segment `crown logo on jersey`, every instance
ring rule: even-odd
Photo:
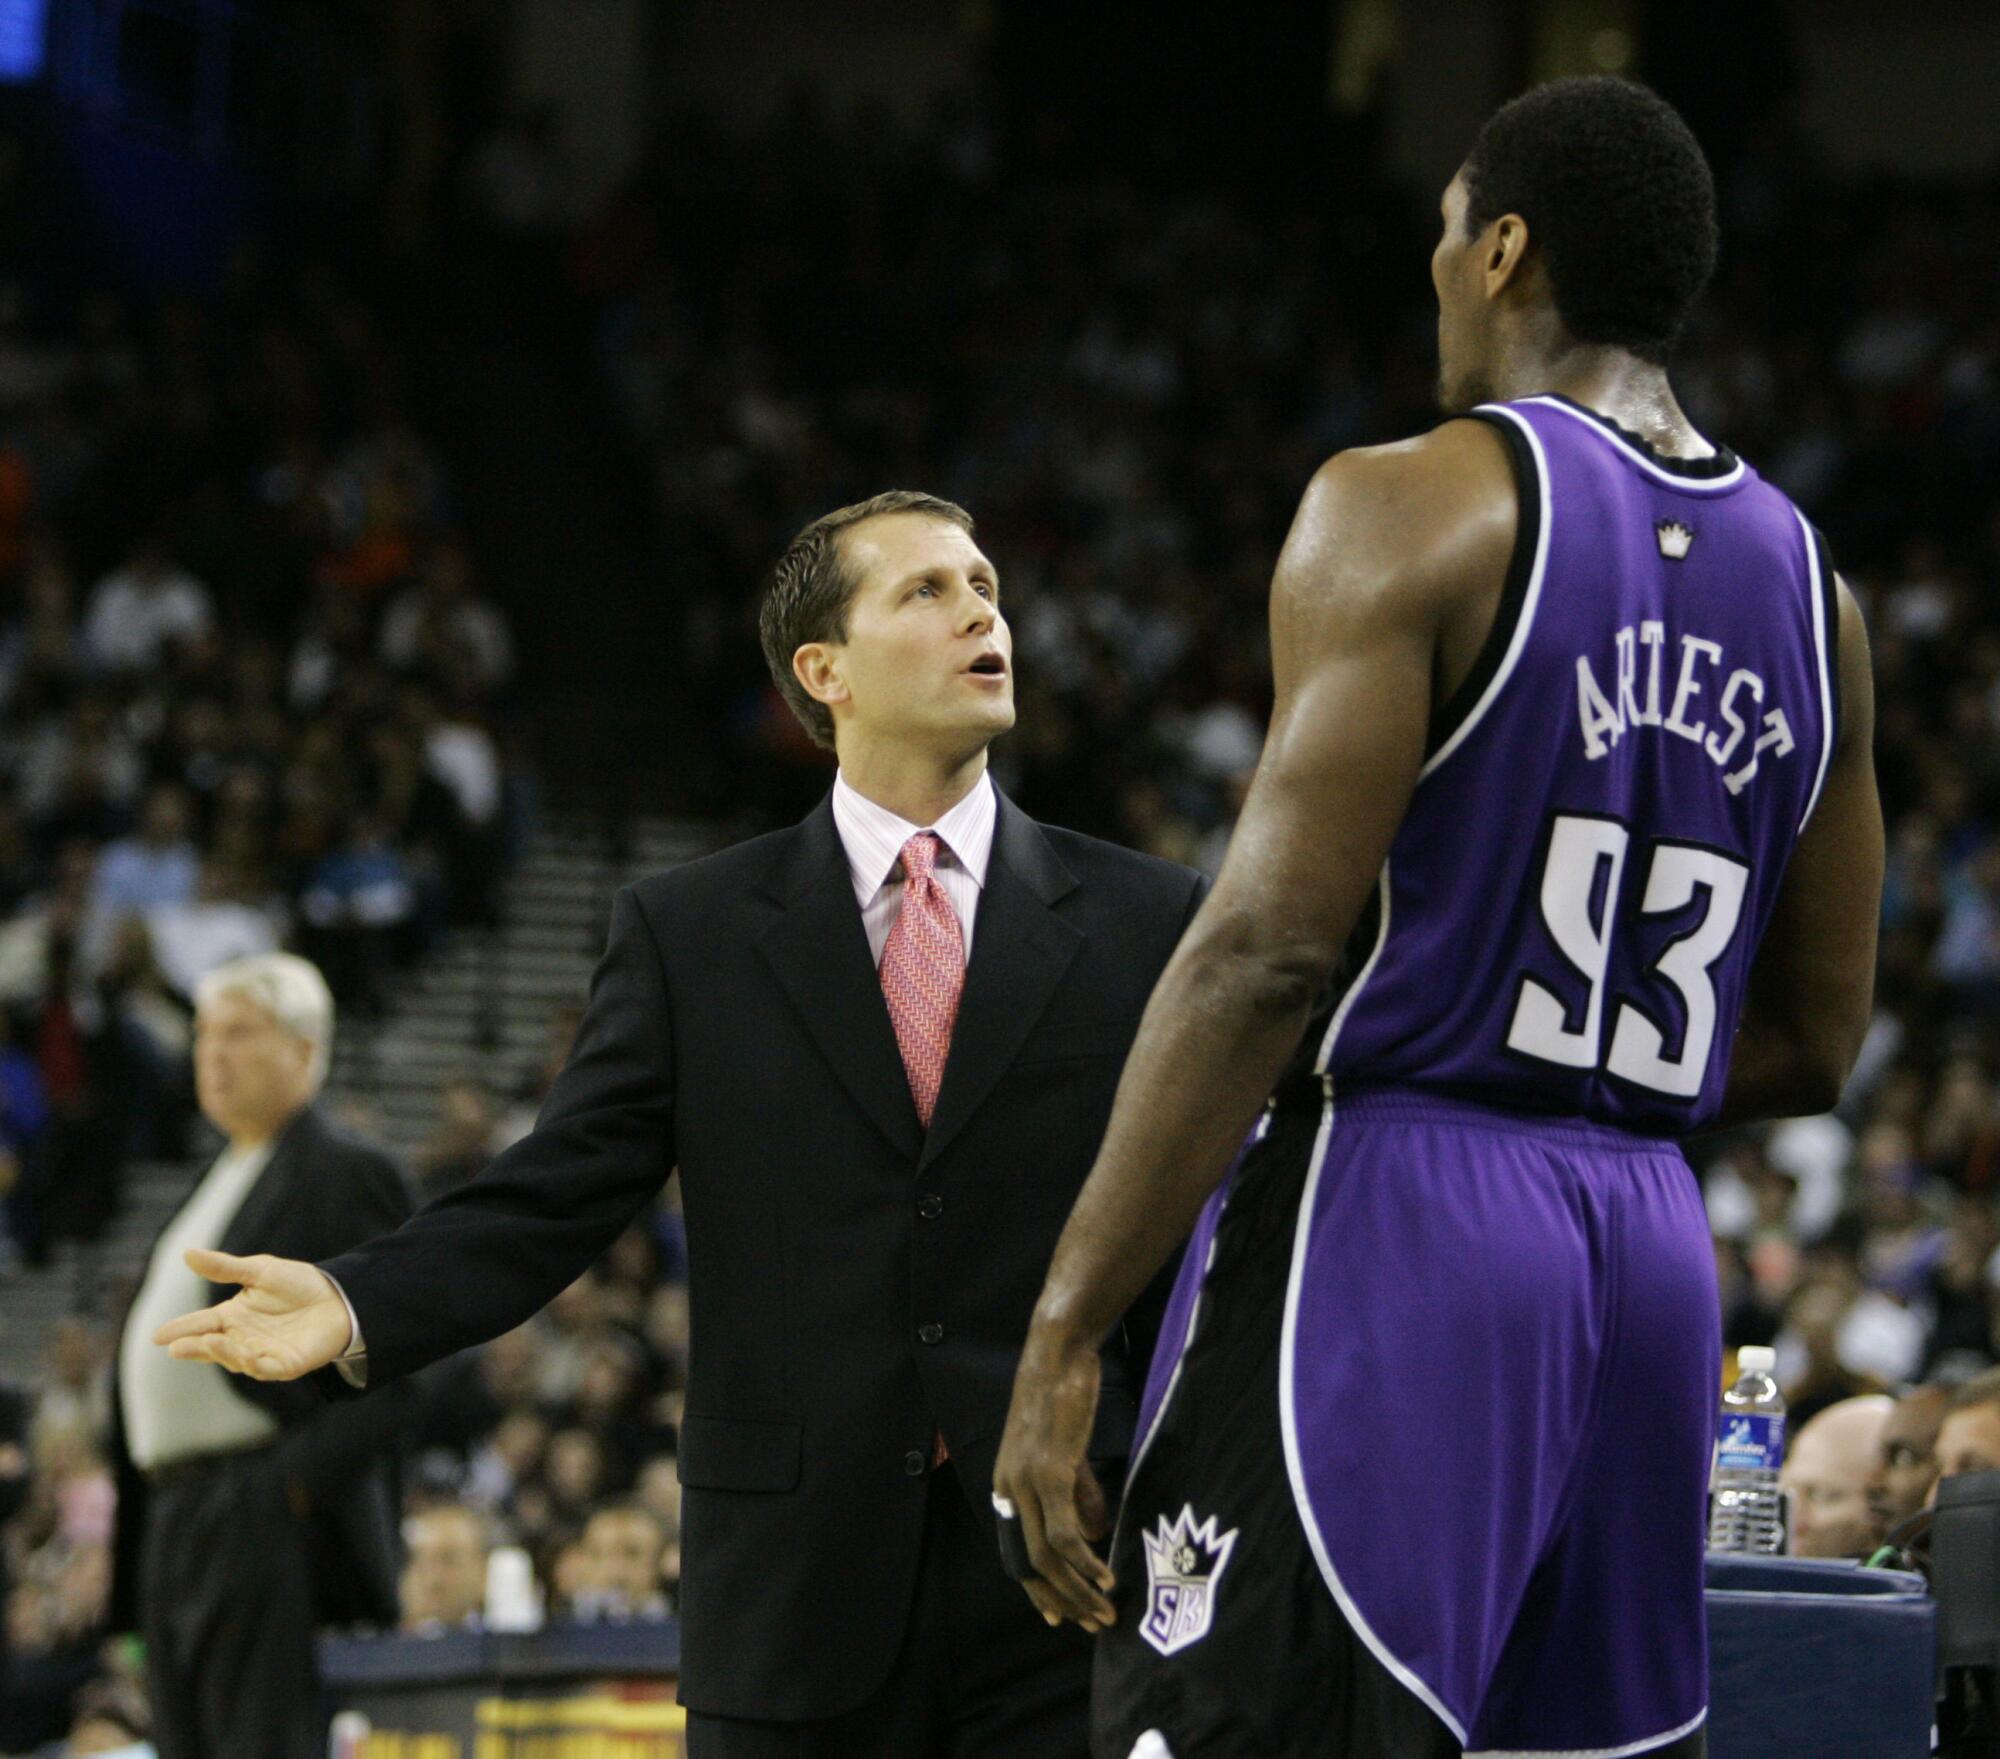
[[[1686,559],[1695,535],[1691,528],[1675,520],[1664,520],[1657,523],[1656,532],[1660,551],[1663,557],[1674,560]]]
[[[1163,1656],[1169,1656],[1207,1636],[1212,1618],[1215,1593],[1241,1529],[1218,1535],[1216,1516],[1197,1523],[1190,1505],[1171,1522],[1162,1514],[1153,1531],[1142,1533],[1149,1580],[1148,1603],[1140,1628],[1142,1637]]]

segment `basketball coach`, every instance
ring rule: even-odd
[[[395,1624],[398,1548],[392,1448],[409,1400],[400,1387],[381,1406],[330,1404],[313,1389],[235,1378],[203,1363],[173,1361],[150,1344],[156,1327],[195,1301],[219,1297],[183,1257],[191,1248],[327,1256],[397,1224],[411,1213],[407,1186],[390,1156],[336,1128],[312,1103],[327,1070],[334,1003],[317,968],[293,955],[267,953],[214,969],[196,990],[195,1067],[198,1103],[227,1143],[159,1237],[120,1335],[110,1447],[119,1487],[114,1545],[113,1628],[142,1631],[160,1759],[323,1759],[327,1739],[313,1650],[319,1623]]]
[[[679,1463],[684,1487],[683,1684],[692,1759],[1080,1759],[1087,1751],[1088,1639],[1046,1626],[999,1569],[989,1503],[992,1464],[1029,1315],[1055,1240],[1097,1147],[1140,1012],[1204,887],[1192,872],[1030,820],[997,792],[985,770],[989,744],[1014,723],[1011,641],[994,572],[961,508],[902,491],[830,513],[801,531],[777,566],[761,614],[775,682],[841,766],[830,797],[797,826],[644,880],[620,893],[575,1048],[531,1135],[398,1231],[322,1265],[204,1260],[204,1272],[243,1293],[161,1329],[174,1354],[285,1380],[347,1356],[341,1374],[374,1387],[518,1324],[584,1270],[679,1167],[690,1264],[691,1358]],[[1121,1474],[1160,1307],[1151,1299],[1110,1334],[1079,1509],[1100,1526],[1099,1485]]]

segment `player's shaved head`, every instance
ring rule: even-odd
[[[1557,313],[1575,341],[1621,347],[1656,365],[1664,365],[1694,305],[1713,273],[1720,243],[1713,173],[1681,115],[1650,89],[1625,79],[1591,77],[1559,80],[1535,88],[1499,109],[1481,130],[1460,171],[1468,195],[1463,221],[1469,239],[1506,214],[1519,215],[1543,261]]]

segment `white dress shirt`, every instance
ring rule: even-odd
[[[159,1238],[121,1336],[118,1383],[128,1451],[136,1467],[148,1470],[200,1455],[243,1449],[271,1440],[279,1432],[274,1418],[233,1390],[228,1372],[215,1364],[177,1360],[151,1342],[154,1331],[167,1320],[208,1305],[209,1285],[182,1260],[190,1247],[216,1249],[270,1158],[271,1143],[245,1150],[225,1149]]]
[[[899,860],[905,842],[925,830],[935,831],[942,844],[934,871],[959,921],[969,965],[976,913],[989,865],[997,817],[997,799],[990,776],[983,772],[971,792],[929,826],[914,824],[860,794],[838,774],[833,785],[832,808],[874,960],[879,967],[886,941],[900,909],[905,884]]]

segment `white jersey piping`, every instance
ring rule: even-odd
[[[1501,416],[1516,426],[1525,437],[1535,461],[1539,515],[1536,549],[1529,577],[1506,653],[1476,703],[1437,751],[1421,767],[1417,781],[1421,783],[1460,746],[1484,716],[1519,663],[1534,620],[1543,585],[1550,543],[1551,505],[1550,475],[1547,457],[1531,423],[1504,404],[1480,405],[1477,413]]]
[[[1465,1753],[1464,1759],[1629,1759],[1670,1744],[1689,1735],[1705,1721],[1707,1713],[1705,1709],[1676,1729],[1616,1748],[1587,1749],[1483,1750]]]
[[[1802,834],[1816,808],[1830,764],[1835,733],[1830,655],[1827,650],[1827,618],[1825,612],[1825,595],[1829,587],[1822,577],[1819,546],[1805,517],[1793,507],[1794,516],[1800,526],[1807,557],[1809,596],[1809,621],[1812,629],[1822,721],[1822,749],[1815,779],[1799,826]]]
[[[1304,1476],[1296,1417],[1293,1366],[1300,1300],[1317,1191],[1335,1112],[1330,1082],[1299,1207],[1284,1311],[1279,1368],[1280,1425],[1287,1471],[1302,1528],[1318,1567],[1343,1617],[1378,1662],[1403,1686],[1438,1717],[1462,1746],[1467,1730],[1422,1678],[1392,1653],[1374,1631],[1344,1585],[1332,1561],[1314,1511]]]
[[[1555,410],[1596,434],[1632,463],[1663,484],[1691,493],[1706,494],[1733,489],[1741,483],[1746,473],[1745,463],[1739,458],[1732,469],[1716,477],[1689,477],[1666,468],[1634,447],[1603,422],[1557,398],[1536,395],[1519,401]]]
[[[1367,959],[1337,1006],[1324,1036],[1314,1067],[1315,1074],[1327,1077],[1336,1040],[1348,1016],[1380,960],[1390,933],[1392,884],[1390,860],[1385,859],[1377,880],[1378,910],[1378,927],[1375,941]]]

